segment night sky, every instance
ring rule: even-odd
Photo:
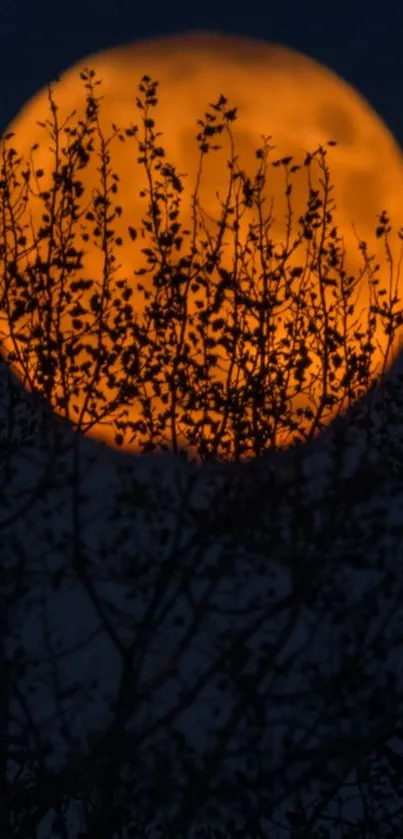
[[[188,2],[186,9],[178,0],[163,4],[130,0],[23,0],[0,0],[0,133],[4,131],[25,103],[51,80],[82,58],[98,51],[145,38],[195,30],[213,31],[253,37],[293,48],[320,62],[338,74],[366,98],[384,120],[403,150],[403,0],[385,0],[378,4],[355,0],[281,0],[249,3],[231,2]],[[87,599],[75,600],[76,591],[66,585],[60,592],[48,595],[60,625],[65,625],[72,634],[65,642],[67,646],[82,634],[92,631],[90,612]],[[115,550],[110,522],[103,511],[103,518],[98,514],[92,531],[92,519],[88,512],[88,543],[98,560]],[[41,569],[44,533],[43,521],[24,514],[14,527],[19,539],[37,554]],[[70,544],[70,511],[62,488],[56,499],[62,498],[52,526],[67,534],[64,544]],[[88,493],[90,500],[106,499],[109,504],[115,490],[106,489],[103,475],[87,470],[93,483]],[[107,684],[114,684],[115,650],[108,656],[100,645],[99,669]],[[33,612],[28,615],[25,644],[30,633],[33,649],[39,632],[35,635],[39,621]],[[94,716],[94,703],[89,689],[88,701],[83,710],[83,729]],[[40,694],[46,678],[36,677],[38,684],[38,708],[42,709],[47,701]],[[190,724],[197,736],[208,728],[197,719],[190,717]],[[352,599],[354,572],[353,565],[346,589]],[[17,490],[28,492],[27,479],[21,468],[21,487]],[[88,662],[83,656],[80,673],[90,673]],[[102,556],[93,545],[107,546]],[[96,456],[96,468],[102,469],[101,456]],[[95,444],[87,440],[88,451],[97,449]],[[395,651],[402,661],[400,640]],[[397,517],[402,515],[396,500]],[[354,610],[351,604],[348,599],[346,609]],[[396,558],[402,547],[396,545]],[[62,547],[61,562],[66,562]],[[391,498],[390,510],[395,514]],[[203,637],[198,647],[206,643]]]
[[[385,0],[382,4],[368,3],[363,0],[340,0],[336,3],[313,0],[255,4],[227,3],[189,3],[187,9],[180,3],[136,3],[132,0],[58,0],[1,0],[0,21],[0,131],[4,130],[27,100],[56,76],[85,56],[97,51],[142,38],[191,30],[212,30],[260,38],[292,47],[325,64],[360,91],[384,119],[399,142],[403,146],[402,78],[403,74],[403,4],[394,0]]]

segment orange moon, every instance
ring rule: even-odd
[[[84,118],[86,93],[79,73],[85,68],[94,69],[102,84],[94,92],[104,97],[100,104],[100,122],[105,138],[113,133],[112,122],[122,131],[133,124],[139,126],[138,139],[143,139],[142,112],[135,106],[139,83],[145,74],[158,81],[158,105],[151,114],[168,162],[183,176],[179,222],[192,231],[192,201],[200,159],[196,136],[200,129],[197,123],[222,93],[228,100],[227,108],[237,107],[237,120],[231,124],[239,167],[253,179],[258,169],[256,150],[262,146],[262,136],[271,138],[265,187],[266,217],[273,197],[272,223],[268,234],[278,249],[285,241],[287,218],[285,166],[270,166],[276,159],[292,155],[294,164],[302,164],[306,155],[331,140],[338,144],[328,148],[327,159],[335,204],[332,217],[345,246],[345,272],[358,276],[364,265],[357,238],[365,243],[380,265],[379,284],[389,290],[390,269],[385,254],[384,238],[376,238],[377,215],[387,209],[393,228],[391,243],[395,283],[401,243],[395,232],[402,222],[403,164],[402,152],[383,121],[360,94],[330,70],[287,47],[233,35],[198,32],[136,42],[86,57],[64,73],[52,88],[60,127],[73,110],[77,110],[69,126]],[[141,249],[150,245],[140,231],[148,204],[139,194],[148,186],[144,167],[137,162],[139,148],[133,140],[115,141],[110,148],[112,170],[119,175],[119,190],[114,199],[124,210],[112,225],[124,244],[116,250],[116,280],[126,277],[134,293],[131,299],[136,312],[144,316],[145,300],[136,287],[140,281],[147,290],[153,290],[153,273],[135,276],[134,270],[148,266]],[[23,108],[7,130],[16,134],[9,143],[28,162],[34,142],[40,145],[32,154],[35,170],[42,169],[41,190],[50,187],[56,153],[47,129],[37,124],[51,118],[47,89],[40,91]],[[228,135],[224,132],[211,140],[222,148],[204,155],[199,192],[199,203],[207,231],[217,237],[221,202],[225,201],[231,174],[227,165],[231,150]],[[68,409],[56,401],[64,389],[60,378],[49,399],[54,410],[93,437],[115,447],[121,416],[118,407],[94,422],[95,408],[80,394],[70,394]],[[238,251],[234,244],[234,232],[225,231],[221,266],[231,271],[237,259],[238,273],[254,278],[257,296],[263,270],[257,258],[248,254],[245,245],[251,222],[257,223],[256,210],[247,209],[240,220]],[[159,392],[150,391],[151,425],[132,436],[129,430],[119,444],[128,451],[142,451],[142,443],[152,434],[157,445],[173,446],[170,425],[159,426],[157,418],[161,409],[168,410],[160,394],[170,394],[169,382],[164,377],[164,363],[159,359]],[[322,358],[313,349],[304,392],[296,395],[297,385],[290,377],[287,394],[293,412],[308,404],[314,414],[322,392]],[[5,359],[17,352],[9,363],[28,389],[35,389],[35,366],[31,361],[30,376],[23,375],[17,356],[23,345],[11,332],[5,311],[0,312],[0,339]],[[292,242],[301,230],[297,221],[307,210],[308,189],[307,168],[303,166],[291,177]],[[101,250],[90,241],[81,242],[79,224],[75,246],[84,248],[83,269],[76,274],[93,279],[100,290],[104,264]],[[88,166],[77,173],[85,188],[82,205],[90,200],[95,186],[100,187],[99,160],[94,152]],[[354,319],[366,316],[371,294],[367,274],[352,298],[355,303]],[[177,404],[176,444],[191,450],[185,419],[186,406]],[[383,325],[378,321],[373,361],[375,374],[381,369],[386,341]],[[301,281],[308,283],[307,244],[305,239],[286,263],[305,267]],[[26,211],[32,220],[32,229],[39,229],[44,208],[40,199],[31,196]],[[231,361],[223,353],[209,375],[218,382],[226,382]],[[105,376],[101,383],[106,408],[118,394],[112,380]],[[291,445],[293,434],[280,430],[270,438],[280,447]],[[135,422],[142,414],[135,398],[127,408],[126,419]],[[277,315],[278,340],[286,335],[287,312]],[[321,173],[315,162],[311,167],[312,185],[318,190]],[[294,340],[298,340],[298,310],[291,308],[289,317],[294,324]],[[387,366],[394,360],[401,339],[398,333]],[[120,360],[111,358],[106,372],[115,373]],[[189,253],[191,239],[185,239],[178,257]],[[73,317],[66,313],[61,325],[67,333]],[[335,417],[335,408],[323,413],[327,425]],[[95,360],[91,360],[83,380],[90,379]],[[332,287],[325,288],[328,308],[332,302]],[[139,232],[134,241],[128,234],[128,225]],[[202,432],[208,440],[211,429],[207,422]],[[197,311],[189,291],[190,314]],[[46,255],[47,238],[37,246]],[[195,242],[207,237],[200,229]],[[282,264],[273,256],[272,269]],[[309,433],[309,421],[300,421]],[[251,351],[250,370],[254,363]]]

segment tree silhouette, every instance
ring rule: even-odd
[[[1,189],[1,310],[3,334],[12,334],[5,358],[34,397],[32,405],[11,376],[5,376],[2,425],[1,706],[2,836],[131,839],[150,835],[151,823],[160,820],[162,836],[186,837],[203,821],[221,825],[228,836],[330,837],[399,836],[402,828],[401,688],[396,665],[401,643],[400,523],[389,516],[393,501],[398,512],[402,462],[399,435],[399,386],[382,378],[391,360],[393,334],[403,321],[393,289],[384,303],[372,260],[363,247],[363,272],[358,278],[345,275],[340,238],[332,222],[331,184],[325,148],[306,156],[308,204],[294,241],[289,230],[280,252],[271,243],[262,195],[269,150],[266,139],[258,153],[259,169],[253,178],[238,169],[234,149],[230,162],[230,185],[215,239],[194,196],[193,232],[180,225],[181,177],[164,158],[150,113],[157,104],[157,83],[145,76],[139,86],[144,135],[114,127],[113,138],[136,141],[148,177],[147,208],[140,232],[128,223],[129,241],[148,240],[137,276],[153,275],[154,292],[136,286],[145,299],[142,321],[128,278],[118,278],[113,250],[124,244],[113,232],[119,179],[111,170],[109,146],[100,129],[93,71],[81,74],[87,93],[86,119],[73,128],[59,125],[51,89],[49,95],[56,155],[52,190],[40,190],[41,172],[22,164],[4,137]],[[133,439],[144,458],[115,454],[116,469],[110,486],[102,473],[102,447],[84,437],[101,419],[114,424],[117,446]],[[222,95],[199,126],[200,169],[217,136],[230,131],[237,112]],[[78,203],[84,192],[80,178],[99,138],[100,186],[83,209]],[[99,246],[103,261],[102,279],[85,276],[85,248],[76,245],[76,225]],[[353,294],[360,281],[370,282],[373,295],[366,328],[354,320]],[[388,337],[380,386],[371,363],[378,318]],[[320,479],[309,475],[310,456],[322,450],[317,433],[334,419]],[[220,256],[226,231],[233,232],[237,272],[223,268]],[[43,226],[34,231],[24,219],[34,195],[44,204]],[[242,208],[256,208],[257,222],[244,243],[238,240]],[[347,469],[346,453],[356,430],[365,443],[353,468]],[[388,257],[391,227],[385,212],[376,227]],[[283,167],[291,212],[292,159],[272,163]],[[70,641],[61,635],[60,613],[73,599],[69,614]],[[323,197],[311,186],[310,171],[316,164],[322,175]],[[103,501],[102,513],[91,508],[96,486]],[[199,462],[177,456],[184,442]],[[140,413],[134,422],[125,411],[136,399]],[[306,249],[305,268],[292,262],[301,247]],[[172,449],[173,459],[157,457],[157,449]],[[320,398],[309,400],[320,374]],[[101,669],[109,661],[106,683]]]

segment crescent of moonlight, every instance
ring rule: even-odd
[[[103,84],[95,90],[102,98],[99,115],[104,136],[111,136],[113,123],[123,130],[136,123],[142,140],[141,112],[134,105],[141,78],[146,74],[159,82],[157,107],[152,115],[169,163],[175,164],[177,174],[184,174],[179,221],[191,230],[191,204],[199,162],[197,119],[203,119],[207,108],[224,93],[230,107],[237,107],[237,118],[232,127],[239,166],[252,178],[257,170],[256,150],[262,145],[262,136],[269,137],[274,148],[268,161],[293,154],[295,163],[302,163],[306,154],[333,139],[338,145],[329,149],[327,161],[336,205],[332,218],[344,240],[347,273],[357,274],[363,266],[357,239],[364,241],[381,266],[378,276],[382,285],[389,286],[389,266],[385,258],[384,242],[374,237],[378,214],[387,209],[395,232],[399,227],[403,181],[403,158],[400,150],[384,123],[362,96],[331,71],[299,53],[282,46],[231,35],[196,32],[131,43],[89,56],[62,74],[53,90],[59,125],[76,109],[71,126],[84,117],[85,93],[79,74],[84,68],[94,69]],[[115,202],[123,207],[122,216],[114,221],[115,234],[123,238],[123,246],[116,251],[117,277],[127,277],[134,290],[140,280],[146,288],[152,289],[152,276],[135,277],[133,271],[145,264],[140,252],[148,243],[140,236],[129,242],[128,227],[139,228],[148,206],[138,195],[147,186],[144,168],[137,163],[137,145],[127,141],[111,147],[111,167],[119,176],[119,192]],[[7,130],[15,132],[11,145],[28,161],[32,144],[40,144],[34,155],[35,169],[44,169],[41,190],[50,185],[54,155],[48,133],[36,123],[50,119],[48,89],[41,91],[26,104]],[[204,156],[198,203],[209,219],[207,224],[213,233],[220,215],[219,199],[225,201],[229,179],[229,145],[224,134],[212,139],[223,147]],[[276,244],[284,242],[287,211],[283,166],[267,170],[265,194],[274,200],[270,236]],[[293,176],[291,206],[295,220],[307,210],[307,170],[303,168]],[[88,242],[83,262],[87,277],[102,278],[102,253]],[[95,423],[87,433],[115,446],[116,417]],[[77,174],[84,184],[86,201],[94,185],[99,183],[95,159]],[[16,349],[3,314],[0,323],[0,338],[5,358]],[[355,317],[366,311],[370,300],[368,280],[359,289]],[[378,346],[375,356],[376,370],[380,369],[386,340],[380,324],[376,334]],[[43,205],[32,196],[28,206],[35,226],[40,227]],[[250,219],[248,209],[240,225],[240,240],[244,242]],[[391,246],[396,267],[400,249],[396,236]],[[230,269],[234,254],[230,248],[221,264]],[[185,428],[180,424],[179,444],[188,448]],[[307,397],[292,397],[293,410],[306,403]],[[140,411],[134,402],[129,408],[129,419],[137,419]],[[123,448],[139,452],[139,441],[125,442]],[[131,299],[139,312],[144,304],[138,294]],[[88,418],[80,401],[82,428]],[[279,436],[279,446],[287,446],[291,439]],[[320,360],[310,369],[320,377]],[[23,377],[17,362],[11,364],[17,376]],[[27,388],[36,386],[34,379],[23,382]],[[393,347],[393,361],[400,339],[399,334]],[[225,375],[216,368],[214,375],[220,379]],[[301,248],[296,263],[301,264]],[[334,418],[329,411],[328,423]]]

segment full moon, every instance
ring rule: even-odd
[[[149,316],[147,292],[158,293],[153,280],[157,269],[142,251],[153,247],[152,234],[142,223],[151,204],[145,193],[151,187],[137,145],[145,139],[142,111],[135,106],[141,80],[146,75],[158,83],[157,104],[149,115],[155,122],[156,145],[165,148],[164,161],[173,166],[184,188],[169,199],[181,198],[178,217],[182,246],[171,252],[169,262],[191,254],[192,232],[196,224],[193,197],[198,184],[197,242],[206,242],[191,266],[192,282],[182,279],[176,290],[183,313],[186,287],[188,319],[184,336],[191,354],[198,312],[196,301],[219,284],[218,263],[206,270],[206,255],[213,252],[230,183],[231,136],[228,129],[207,139],[221,148],[201,155],[197,138],[203,120],[222,94],[227,100],[224,110],[237,109],[235,121],[230,122],[237,168],[255,182],[264,138],[269,138],[263,217],[272,219],[265,233],[266,250],[259,249],[247,238],[258,221],[257,205],[244,207],[235,226],[236,212],[232,211],[222,237],[220,267],[258,300],[268,270],[283,302],[270,313],[277,332],[273,339],[266,330],[266,352],[272,356],[270,400],[287,378],[288,407],[307,437],[331,421],[348,405],[323,401],[323,353],[318,335],[325,326],[319,315],[321,299],[331,315],[336,286],[340,291],[340,267],[355,280],[352,323],[361,318],[365,333],[372,289],[361,243],[366,241],[380,288],[387,288],[387,301],[397,288],[401,241],[396,232],[402,223],[403,161],[401,151],[383,121],[361,95],[329,69],[287,47],[233,35],[196,32],[136,42],[88,56],[62,74],[52,88],[61,140],[57,147],[45,123],[52,119],[47,89],[42,90],[26,104],[8,128],[15,136],[2,142],[42,175],[24,208],[26,226],[18,264],[20,273],[34,283],[39,277],[38,253],[45,264],[50,240],[36,236],[44,223],[45,204],[39,193],[51,188],[56,151],[62,164],[74,137],[65,133],[65,120],[75,111],[70,127],[85,119],[85,88],[80,73],[89,67],[102,82],[93,95],[100,96],[99,123],[105,139],[116,133],[109,147],[111,170],[118,175],[117,192],[109,196],[123,210],[111,223],[118,241],[112,284],[126,279],[132,293],[130,302],[140,322]],[[45,393],[53,410],[92,437],[133,452],[145,451],[144,443],[151,438],[156,447],[178,446],[197,453],[209,446],[218,430],[229,440],[224,458],[234,456],[237,419],[230,411],[222,426],[223,405],[230,406],[233,392],[252,383],[258,365],[256,341],[247,341],[237,380],[231,355],[221,344],[208,364],[210,380],[222,386],[221,408],[200,406],[201,382],[188,364],[189,383],[197,397],[188,405],[183,391],[172,405],[172,358],[153,344],[144,350],[144,361],[128,326],[122,340],[104,332],[102,340],[109,357],[100,352],[91,322],[90,300],[96,292],[99,310],[105,266],[105,252],[91,232],[94,227],[83,216],[75,222],[75,248],[84,250],[74,277],[94,280],[90,290],[79,286],[61,310],[59,289],[67,282],[56,262],[52,268],[53,297],[45,297],[51,286],[43,282],[43,308],[60,346],[51,392]],[[0,340],[4,357],[28,390],[44,388],[37,375],[38,341],[44,341],[43,332],[34,329],[40,315],[24,312],[17,328],[11,328],[10,313],[3,301],[0,313]],[[345,261],[331,264],[320,251],[320,227],[315,238],[301,237],[309,194],[308,174],[324,202],[324,172],[316,158],[307,167],[306,155],[325,147],[332,189],[328,234],[334,226],[340,238],[332,239]],[[101,163],[95,134],[94,149],[88,164],[76,172],[84,188],[76,203],[86,207],[102,185]],[[384,320],[379,316],[373,340],[372,375],[380,375],[387,347],[389,368],[401,344],[401,328],[388,348]],[[309,359],[302,389],[287,361],[285,338],[300,353],[302,341]],[[296,436],[291,429],[268,419],[265,445],[287,448]],[[286,266],[303,270],[294,274],[295,286],[305,293],[305,321],[311,328],[303,333],[301,307],[292,295],[285,304]],[[234,293],[227,292],[222,314],[210,315],[208,336],[217,339],[216,318],[232,319]],[[74,319],[81,322],[83,348],[75,358],[66,350]],[[389,260],[384,237],[375,234],[380,215],[385,209],[391,221]],[[333,381],[333,394],[341,393],[344,368],[343,348],[332,348],[339,357]],[[139,387],[122,409],[119,394],[128,380]],[[145,362],[154,364],[154,387],[138,374]],[[69,386],[69,371],[82,362],[80,386]],[[11,255],[15,244],[9,230],[0,229],[0,242],[6,241]],[[162,204],[161,231],[169,224],[169,200]],[[197,439],[190,437],[188,414],[199,421]],[[117,133],[138,125],[138,133],[120,142]],[[182,321],[173,317],[165,332],[175,329],[177,343]],[[252,416],[253,386],[241,419]],[[252,333],[259,321],[248,314],[243,323]],[[300,167],[289,175],[293,190],[287,194],[286,176],[291,164]],[[173,295],[172,290],[159,289],[160,302]],[[200,343],[194,352],[201,363],[203,354]],[[32,286],[31,297],[40,297],[39,286]],[[332,326],[340,329],[342,309]],[[126,350],[126,369],[122,374],[122,353]],[[257,454],[252,445],[241,457]],[[287,263],[282,258],[288,235]],[[271,164],[291,156],[291,163]],[[316,299],[306,290],[313,283]],[[164,178],[154,170],[154,183]],[[321,426],[314,420],[321,408]],[[229,206],[237,205],[232,191]],[[197,289],[198,275],[205,282]],[[132,423],[125,431],[122,420]]]

